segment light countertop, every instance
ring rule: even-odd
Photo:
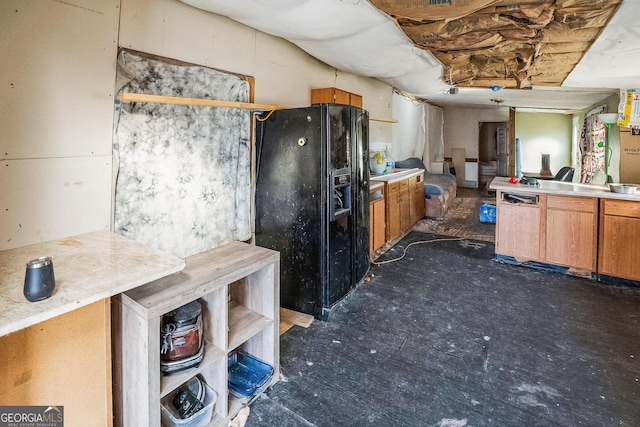
[[[370,184],[370,189],[369,187],[370,192],[371,192],[384,187],[384,183],[382,182],[373,182],[373,180]]]
[[[94,232],[3,251],[0,251],[0,336],[5,335],[131,289],[168,275],[181,271],[185,265],[184,260],[108,231]],[[26,264],[29,260],[44,256],[50,256],[54,267],[55,289],[53,294],[50,298],[37,302],[28,302],[23,294]]]
[[[577,196],[603,198],[636,201],[640,201],[640,192],[636,191],[636,194],[627,194],[615,193],[610,191],[608,185],[585,184],[577,183],[548,180],[538,180],[539,186],[520,184],[511,184],[508,177],[495,177],[491,183],[489,188],[493,190],[497,190],[505,192],[514,191],[525,193],[552,194],[570,196]]]
[[[395,169],[394,173],[389,173],[382,175],[371,175],[369,180],[373,183],[374,181],[381,182],[386,182],[389,184],[417,175],[424,173],[424,169],[416,168],[409,169]]]

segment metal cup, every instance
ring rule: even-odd
[[[23,292],[26,299],[32,302],[43,300],[51,296],[55,288],[55,280],[52,259],[51,257],[42,257],[33,259],[26,263],[26,272]]]

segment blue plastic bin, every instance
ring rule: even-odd
[[[230,392],[244,403],[249,401],[263,391],[269,384],[273,375],[273,367],[249,354],[242,352],[234,352],[228,356],[228,384]]]
[[[480,207],[480,211],[479,215],[480,219],[480,222],[485,223],[496,223],[496,206],[491,204],[482,204]]]

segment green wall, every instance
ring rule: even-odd
[[[550,155],[550,169],[554,175],[562,166],[571,166],[572,132],[572,116],[568,115],[552,113],[527,113],[517,112],[515,116],[515,124],[516,136],[521,142],[521,159],[523,172],[540,172],[543,153]]]

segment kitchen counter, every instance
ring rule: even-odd
[[[371,183],[370,181],[370,185],[369,189],[371,193],[372,192],[376,190],[381,189],[384,187],[384,182],[376,182],[372,181]]]
[[[146,245],[107,231],[100,231],[8,250],[0,251],[0,337],[80,308],[168,275],[181,271],[185,265],[185,261],[172,255],[158,251]],[[28,302],[23,294],[26,265],[29,260],[43,256],[52,256],[55,279],[55,291],[50,298],[37,302]]]
[[[511,184],[508,177],[495,177],[490,185],[489,189],[505,192],[538,193],[571,196],[593,197],[603,199],[612,199],[634,201],[640,201],[640,191],[633,194],[624,194],[611,192],[607,185],[586,184],[545,180],[539,180],[539,186],[522,184]]]
[[[385,182],[389,184],[394,183],[399,181],[419,174],[424,172],[424,169],[414,168],[409,169],[395,169],[393,173],[389,173],[382,175],[371,175],[370,181]]]

